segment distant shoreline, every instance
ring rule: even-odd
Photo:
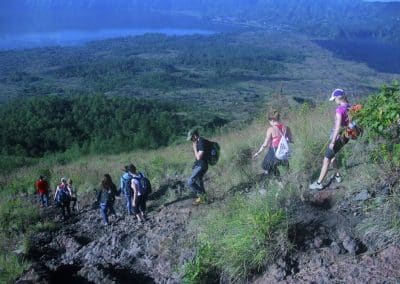
[[[93,41],[103,40],[123,37],[144,35],[150,33],[157,33],[169,35],[178,35],[176,36],[199,34],[204,35],[213,34],[219,32],[218,30],[174,28],[161,28],[157,29],[147,28],[134,28],[130,29],[110,29],[88,30],[64,30],[52,32],[35,32],[22,34],[0,35],[0,51],[17,50],[56,46],[78,46]]]

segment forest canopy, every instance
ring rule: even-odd
[[[15,100],[0,107],[0,118],[2,122],[0,126],[2,155],[9,155],[39,157],[47,153],[61,152],[73,147],[77,147],[83,152],[106,153],[114,153],[138,148],[149,149],[155,148],[169,144],[183,136],[187,128],[193,124],[179,106],[169,103],[163,103],[147,100],[140,100],[128,97],[108,97],[104,95],[82,96],[64,96],[48,95],[23,99]]]

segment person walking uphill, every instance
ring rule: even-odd
[[[265,148],[269,148],[261,166],[267,175],[280,176],[278,166],[283,165],[281,166],[289,167],[288,156],[282,157],[281,160],[277,158],[276,152],[283,137],[289,142],[293,144],[292,134],[289,127],[285,126],[280,120],[280,114],[277,110],[273,110],[268,116],[268,120],[270,125],[267,129],[265,139],[257,152],[253,156],[255,159]]]
[[[208,169],[208,164],[207,155],[209,151],[206,139],[200,137],[198,129],[188,131],[187,141],[192,141],[192,146],[195,158],[195,160],[192,169],[192,173],[188,180],[188,185],[196,195],[196,198],[192,204],[197,205],[205,202],[205,190],[204,185],[203,178]]]
[[[39,179],[36,181],[35,186],[40,199],[41,205],[43,207],[48,207],[49,205],[49,187],[48,183],[42,175],[40,175]]]
[[[131,182],[133,177],[131,172],[129,171],[130,165],[129,166],[125,166],[124,174],[121,176],[120,181],[120,190],[124,195],[128,212],[129,215],[133,215],[132,204],[132,202],[133,190],[131,186]]]
[[[322,190],[324,187],[322,182],[327,174],[330,163],[336,170],[334,177],[337,182],[341,182],[341,178],[335,157],[336,153],[346,144],[348,143],[349,139],[345,135],[341,135],[342,130],[349,125],[349,113],[350,105],[344,91],[341,89],[336,89],[331,93],[330,101],[334,101],[338,106],[335,112],[335,122],[330,137],[329,144],[326,150],[325,155],[320,173],[318,180],[311,184],[309,187],[312,190]]]
[[[100,211],[103,221],[103,223],[105,226],[109,224],[108,217],[108,212],[109,212],[115,216],[116,216],[115,209],[114,211],[113,205],[117,191],[116,185],[112,182],[111,176],[108,174],[104,174],[103,180],[101,181],[100,190],[98,193],[97,197],[97,201],[99,202],[100,207]]]
[[[61,178],[61,183],[57,186],[56,191],[54,197],[54,199],[61,210],[63,220],[66,220],[66,218],[71,216],[70,211],[70,197],[71,199],[70,193],[68,189],[67,182],[66,178]],[[67,212],[67,217],[66,215]]]

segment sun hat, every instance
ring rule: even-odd
[[[336,89],[332,92],[330,99],[329,97],[329,101],[334,101],[336,98],[341,97],[345,95],[345,93],[343,89],[338,89],[340,88]]]

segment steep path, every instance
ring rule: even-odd
[[[34,235],[28,256],[33,262],[32,266],[20,279],[18,283],[182,283],[182,275],[179,269],[185,261],[192,259],[196,250],[187,245],[196,238],[189,225],[192,218],[207,212],[211,206],[218,206],[220,201],[216,201],[211,205],[192,206],[188,193],[183,191],[184,186],[181,180],[168,180],[153,194],[148,219],[144,224],[138,223],[134,217],[125,215],[123,200],[118,200],[116,207],[119,218],[110,220],[111,225],[106,227],[102,226],[99,211],[86,206],[81,212],[65,222],[59,230],[42,232]],[[288,209],[291,216],[289,227],[289,238],[294,247],[285,257],[266,267],[264,271],[248,280],[249,283],[400,283],[400,247],[398,242],[389,239],[383,243],[380,234],[362,234],[355,228],[368,218],[368,207],[377,202],[384,203],[399,186],[398,177],[391,180],[383,180],[367,188],[350,189],[349,182],[341,184],[332,183],[327,189],[317,192],[305,192],[300,199],[287,200],[285,205]],[[176,192],[176,199],[167,203],[160,200],[169,192]],[[242,194],[255,194],[255,185],[248,184]],[[50,215],[57,213],[51,208],[46,214]]]
[[[150,209],[147,221],[143,224],[137,222],[135,217],[126,215],[124,209],[123,199],[117,200],[115,207],[117,211],[117,218],[110,217],[110,225],[106,227],[102,225],[99,210],[87,206],[78,214],[73,216],[64,223],[60,229],[53,232],[41,232],[33,237],[29,256],[33,262],[31,269],[20,279],[18,283],[180,283],[180,277],[178,269],[195,251],[185,251],[183,244],[188,241],[187,226],[192,214],[203,209],[192,206],[190,198],[183,196],[174,202]],[[170,181],[159,189],[165,192],[181,186],[181,181]],[[51,208],[46,214],[52,215],[57,213]],[[160,190],[154,193],[160,195]]]

